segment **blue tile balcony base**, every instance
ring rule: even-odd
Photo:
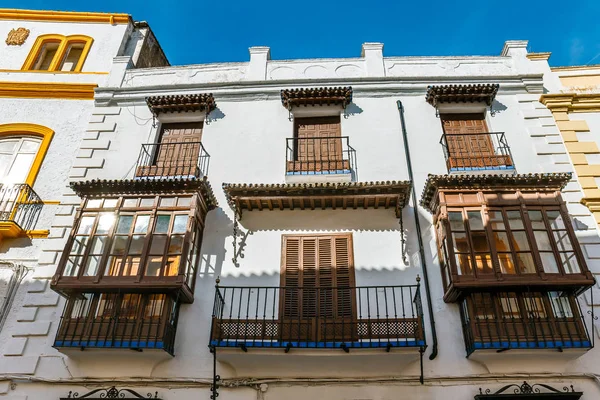
[[[574,341],[567,340],[563,341],[512,341],[480,342],[475,342],[473,346],[473,350],[492,349],[556,349],[560,348],[564,349],[573,348],[591,348],[591,342],[587,340],[579,341]]]
[[[151,341],[129,340],[63,340],[56,340],[53,347],[73,347],[77,348],[81,347],[98,348],[105,348],[150,349],[164,349],[164,341]]]
[[[514,166],[494,166],[492,167],[454,167],[449,169],[449,172],[453,172],[474,171],[513,171],[515,170]]]
[[[285,348],[289,347],[294,348],[323,349],[336,349],[347,348],[351,349],[372,348],[389,348],[421,347],[425,346],[425,341],[421,340],[391,341],[375,341],[371,342],[367,341],[349,342],[320,342],[308,341],[304,342],[292,341],[267,341],[219,340],[212,340],[209,346],[218,347],[232,347],[261,348]]]
[[[286,175],[291,175],[289,176],[296,175],[336,175],[347,174],[351,174],[351,170],[330,170],[328,171],[305,171],[287,172]]]

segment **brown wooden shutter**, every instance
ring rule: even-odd
[[[473,114],[441,114],[440,118],[442,122],[444,131],[447,134],[462,134],[483,133],[487,133],[488,130],[484,114],[480,113]]]
[[[163,173],[163,175],[194,175],[200,153],[200,143],[202,136],[203,121],[198,122],[180,123],[169,123],[161,125],[161,133],[160,146],[156,157],[156,166],[165,169],[167,173]]]
[[[340,317],[353,315],[355,299],[353,289],[343,289],[355,286],[351,239],[350,235],[321,235],[317,236],[284,236],[283,243],[283,260],[281,282],[284,287],[283,316],[309,318],[319,315],[323,317]],[[302,291],[293,289],[302,287]]]
[[[353,261],[351,258],[352,254],[351,249],[350,236],[334,237],[336,285],[338,288],[351,287],[355,287],[354,276]],[[336,294],[337,296],[337,317],[347,317],[353,315],[354,303],[353,296],[356,290],[352,289],[338,289]]]
[[[292,165],[293,170],[312,170],[317,171],[338,169],[342,168],[341,163],[343,159],[340,118],[339,116],[334,116],[330,117],[296,118],[295,123],[296,152],[295,159],[296,163]],[[336,161],[338,163],[330,163]]]
[[[295,289],[301,286],[301,237],[290,237],[284,236],[283,240],[283,267],[281,277],[281,284],[283,293],[279,293],[283,299],[283,308],[282,313],[283,317],[294,318],[300,316],[299,290]]]

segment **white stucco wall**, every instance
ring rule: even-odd
[[[0,336],[3,350],[24,338],[28,341],[20,353],[0,358],[4,373],[35,378],[39,383],[21,383],[5,392],[12,398],[27,395],[29,400],[63,396],[70,390],[86,393],[83,385],[94,377],[100,386],[138,386],[141,394],[158,392],[163,399],[209,398],[208,384],[213,374],[212,356],[207,349],[216,277],[220,275],[223,285],[279,285],[281,235],[291,233],[352,232],[357,285],[413,285],[417,274],[422,275],[412,205],[404,209],[408,263],[402,261],[398,221],[390,210],[246,211],[240,224],[243,233],[250,231],[238,268],[232,261],[232,214],[221,188],[222,183],[284,183],[285,139],[292,136],[293,126],[278,96],[281,88],[352,85],[354,100],[342,122],[342,133],[356,150],[358,181],[408,180],[397,100],[403,103],[418,198],[428,175],[447,173],[440,141],[442,127],[433,107],[425,102],[426,85],[454,83],[500,83],[500,90],[493,107],[496,113],[485,118],[491,131],[505,133],[518,173],[569,172],[572,168],[551,114],[537,101],[546,84],[542,75],[548,66],[526,60],[523,42],[510,44],[500,57],[378,58],[371,50],[366,57],[353,59],[268,61],[261,70],[256,57],[249,62],[125,71],[124,77],[110,75],[111,82],[123,82],[121,88],[98,89],[95,108],[77,114],[91,113],[88,125],[76,126],[82,140],[67,145],[80,147],[74,159],[66,160],[55,173],[68,175],[68,180],[132,178],[141,144],[155,141],[157,132],[144,99],[148,95],[213,92],[218,106],[204,126],[202,143],[211,156],[209,178],[220,205],[207,216],[194,304],[181,306],[174,357],[150,352],[75,350],[66,355],[51,348],[63,302],[45,286],[24,292],[15,309],[18,314],[38,304],[35,322],[47,324],[39,328],[13,318]],[[466,359],[458,305],[444,303],[431,216],[419,208],[440,351],[435,361],[426,360],[431,351],[431,329],[425,312],[428,345],[424,367],[426,385],[418,385],[418,350],[332,352],[304,355],[252,350],[234,355],[245,367],[219,362],[217,371],[232,387],[221,388],[222,399],[291,399],[312,397],[316,399],[379,399],[398,398],[431,399],[472,399],[480,387],[496,390],[507,383],[542,382],[561,388],[572,383],[589,400],[599,398],[600,391],[589,375],[600,372],[596,349],[586,353],[533,351],[519,354],[516,350]],[[61,237],[45,240],[34,277],[47,278],[53,274],[68,228]],[[573,215],[589,219],[589,210],[578,208],[576,196],[567,200]],[[79,200],[66,189],[61,198],[66,208],[76,205]],[[57,217],[67,227],[73,217],[72,207]],[[587,238],[586,245],[598,247],[597,233]],[[599,273],[598,261],[589,257],[589,268]],[[581,192],[572,182],[565,196]],[[248,377],[265,379],[248,387]],[[326,384],[322,379],[334,376],[339,381]],[[51,384],[56,378],[67,381],[62,385]],[[52,193],[51,188],[42,185],[39,190]],[[43,171],[54,182],[54,172]],[[309,376],[313,380],[289,380]]]
[[[0,20],[0,37],[6,38],[11,30],[22,27],[30,30],[29,36],[23,45],[19,46],[13,45],[9,46],[2,40],[2,52],[3,56],[0,60],[0,69],[15,70],[21,69],[38,36],[47,34],[76,35],[84,35],[91,36],[94,40],[87,58],[82,70],[84,72],[110,72],[113,57],[117,56],[128,31],[132,28],[128,24],[88,23],[56,22]]]

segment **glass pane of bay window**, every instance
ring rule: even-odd
[[[468,218],[469,226],[472,231],[477,230],[483,230],[484,228],[483,223],[482,216],[480,211],[468,211],[467,214]]]
[[[178,214],[180,215],[175,215],[174,220],[174,222],[172,232],[175,233],[185,233],[187,226],[188,219],[189,219],[187,214]]]
[[[557,263],[555,258],[554,253],[546,252],[540,252],[540,256],[542,261],[543,268],[546,273],[558,273],[559,271]]]
[[[575,253],[571,252],[565,252],[560,254],[561,258],[561,264],[565,273],[582,273],[578,263]]]
[[[506,230],[501,210],[499,211],[490,210],[488,213],[489,221],[490,225],[493,230]]]
[[[515,229],[524,229],[523,221],[522,219],[521,212],[519,211],[513,210],[515,211],[508,211],[506,212],[509,224],[509,227],[514,230]]]
[[[546,212],[547,217],[550,224],[551,229],[555,230],[559,230],[566,229],[563,218],[558,210],[552,210]]]
[[[154,231],[156,233],[167,233],[168,231],[171,219],[171,215],[158,215],[156,225]]]
[[[517,261],[519,269],[521,273],[526,273],[533,274],[537,273],[533,257],[531,253],[517,253]]]
[[[553,236],[556,244],[559,251],[572,251],[573,249],[570,239],[566,230],[561,230],[563,231],[553,231]]]
[[[464,225],[463,219],[462,212],[461,212],[452,211],[448,213],[448,218],[451,228],[452,232],[458,232],[463,231],[465,230]]]

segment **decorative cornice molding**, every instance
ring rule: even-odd
[[[94,90],[99,86],[96,84],[69,83],[42,82],[0,82],[0,97],[19,98],[36,98],[59,99],[69,99],[90,100],[94,100]]]
[[[553,112],[589,112],[600,111],[600,93],[589,94],[567,93],[559,93],[555,94],[545,94],[540,97],[540,102]]]
[[[208,114],[216,108],[216,103],[211,92],[208,94],[196,94],[153,96],[146,98],[146,102],[148,106],[152,111],[154,115],[158,115],[164,113],[204,111]]]
[[[467,103],[482,102],[490,106],[493,102],[496,95],[499,89],[499,84],[469,84],[465,85],[462,84],[458,85],[436,85],[428,86],[425,100],[434,107],[441,103]]]
[[[407,204],[412,185],[410,181],[377,181],[376,182],[318,183],[286,184],[237,184],[223,183],[222,187],[229,205],[240,214],[242,210],[264,209],[315,209],[338,208],[342,209],[351,208],[394,208],[397,218],[400,218],[402,208]],[[379,198],[383,199],[379,205]]]
[[[506,174],[492,175],[429,175],[422,193],[420,203],[426,210],[433,213],[437,199],[437,194],[440,189],[448,189],[452,190],[459,189],[465,193],[470,192],[482,191],[521,190],[525,189],[531,191],[560,191],[565,187],[572,177],[571,173],[538,173],[534,174],[524,174],[510,175]]]
[[[211,210],[219,205],[210,184],[206,178],[201,179],[189,178],[133,179],[112,180],[104,179],[96,179],[88,181],[71,182],[70,187],[79,197],[100,197],[108,195],[118,196],[123,195],[136,195],[147,194],[151,192],[168,194],[171,193],[186,193],[197,192],[201,193],[206,203],[208,210]]]
[[[39,21],[64,22],[87,23],[108,23],[113,25],[118,24],[127,24],[132,22],[131,16],[127,14],[117,13],[80,12],[51,11],[39,10],[5,9],[0,9],[0,20],[16,20]]]
[[[545,60],[547,61],[550,57],[552,53],[550,52],[541,52],[537,53],[529,53],[527,54],[527,58],[531,60]]]
[[[349,104],[352,102],[353,91],[351,86],[346,87],[329,87],[305,88],[285,89],[281,90],[281,99],[283,106],[290,111],[292,107],[312,105],[340,105],[345,108]]]

